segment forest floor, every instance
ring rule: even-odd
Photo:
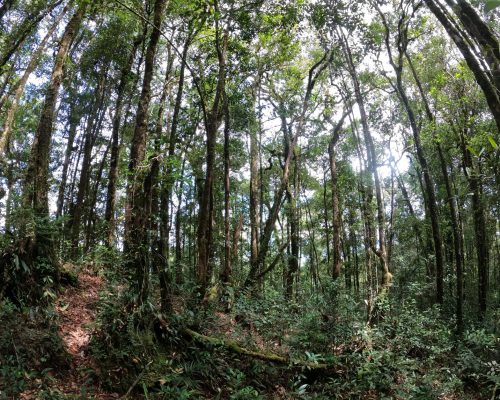
[[[95,382],[95,375],[96,365],[88,350],[95,318],[97,311],[96,307],[99,300],[99,292],[104,284],[104,279],[87,271],[81,271],[78,276],[78,284],[74,286],[68,286],[56,301],[56,310],[59,316],[59,334],[70,357],[70,365],[67,371],[54,371],[52,383],[50,389],[63,396],[70,398],[86,398],[101,399],[105,400],[120,398],[119,394],[106,392]],[[39,394],[31,390],[23,393],[20,398],[24,400],[38,399]]]

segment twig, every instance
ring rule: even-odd
[[[121,398],[120,396],[120,400],[124,400],[128,398],[128,397],[143,375],[149,366],[153,361],[152,359],[144,368],[140,374],[137,377],[128,390]]]

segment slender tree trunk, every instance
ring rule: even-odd
[[[295,132],[289,143],[288,149],[284,151],[285,159],[282,170],[282,176],[279,186],[275,192],[273,205],[270,209],[269,214],[262,231],[258,255],[254,263],[250,265],[250,270],[243,286],[247,288],[256,284],[256,276],[264,277],[263,272],[270,270],[262,268],[266,259],[272,234],[282,205],[284,195],[288,187],[290,170],[290,166],[295,148],[298,142],[298,138],[302,135],[305,125],[306,113],[309,107],[309,101],[316,82],[328,65],[330,54],[326,53],[320,61],[313,65],[309,71],[309,78],[302,104],[301,112],[297,120]],[[261,189],[261,199],[263,195],[263,191]]]
[[[329,143],[328,149],[330,169],[331,178],[332,212],[332,228],[333,240],[332,244],[333,262],[332,275],[333,279],[337,279],[341,273],[342,262],[341,253],[341,236],[342,228],[341,213],[339,203],[339,195],[338,178],[336,160],[336,153],[335,149],[344,120],[347,116],[348,112],[345,112],[338,123],[334,125],[332,136]]]
[[[259,234],[260,222],[259,213],[260,185],[259,158],[258,151],[259,153],[258,134],[257,129],[251,124],[249,128],[250,144],[250,208],[249,212],[250,222],[250,264],[255,265],[258,255],[259,249],[258,245],[259,241]],[[259,75],[254,90],[254,97],[256,97],[260,90],[261,78]]]
[[[361,91],[360,85],[352,59],[351,52],[347,40],[344,38],[343,42],[349,70],[353,83],[356,100],[359,109],[362,129],[367,150],[367,158],[370,171],[372,177],[368,181],[370,185],[374,182],[377,207],[378,241],[378,250],[375,243],[371,238],[370,246],[381,262],[383,273],[383,289],[387,289],[391,285],[392,279],[392,274],[390,273],[387,258],[385,232],[385,226],[384,205],[382,195],[382,190],[379,176],[377,168],[377,162],[375,147],[371,133],[368,124],[368,118],[365,110],[364,101]]]
[[[170,314],[172,310],[172,275],[169,269],[168,236],[164,237],[165,226],[161,218],[157,221],[158,209],[158,201],[161,194],[159,190],[161,146],[161,142],[163,133],[165,108],[170,89],[173,63],[173,59],[170,46],[167,50],[168,56],[168,61],[161,96],[160,98],[155,130],[154,149],[154,155],[151,161],[151,168],[147,178],[151,183],[152,187],[148,192],[151,196],[151,200],[146,201],[151,203],[150,230],[155,236],[153,252],[153,262],[158,272],[160,283],[160,290],[161,310],[164,315]],[[169,204],[162,204],[163,207],[168,208]]]
[[[174,261],[175,271],[176,284],[180,285],[184,281],[183,277],[182,258],[182,249],[181,226],[181,222],[183,194],[184,182],[185,161],[184,159],[182,166],[178,193],[177,202],[178,206],[176,211],[175,220],[175,257]]]
[[[330,243],[330,231],[328,211],[327,190],[327,182],[326,177],[327,173],[325,168],[323,176],[323,197],[324,219],[324,230],[325,234],[327,258],[326,257],[327,265],[330,265],[331,256]]]
[[[126,94],[127,84],[130,79],[130,75],[134,60],[139,46],[144,38],[139,36],[134,42],[127,61],[121,71],[120,82],[117,91],[117,98],[115,106],[115,113],[113,117],[112,130],[112,134],[111,153],[108,180],[105,213],[104,218],[107,224],[107,231],[105,240],[108,247],[111,247],[115,239],[115,219],[114,217],[116,205],[116,196],[118,177],[118,166],[120,155],[120,126],[123,112],[124,100]]]
[[[161,196],[162,212],[160,213],[162,242],[163,244],[163,256],[168,259],[169,249],[168,239],[170,234],[171,217],[169,210],[169,206],[171,199],[172,189],[174,185],[174,161],[177,142],[177,132],[184,88],[186,61],[189,48],[194,34],[192,26],[190,26],[188,35],[182,51],[178,85],[173,112],[170,132],[169,136],[168,157],[170,162],[167,163],[165,171],[165,181]],[[175,220],[175,258],[174,263],[176,283],[180,285],[183,281],[181,260],[182,256],[180,237],[181,228],[180,223],[180,210],[182,198],[182,193],[183,181],[181,177],[181,184],[178,199],[178,207]],[[185,160],[182,165],[182,175],[184,174]]]
[[[93,187],[91,193],[86,200],[87,204],[86,210],[85,221],[84,225],[86,226],[85,237],[85,244],[84,248],[87,253],[97,242],[100,238],[97,231],[95,231],[97,219],[96,212],[96,206],[98,199],[98,195],[101,184],[106,161],[111,147],[111,139],[110,139],[103,154],[101,161],[100,161],[98,170],[94,179],[92,179],[93,183]]]
[[[220,276],[222,284],[230,285],[232,276],[232,269],[231,260],[232,256],[231,251],[231,234],[230,211],[230,130],[230,116],[227,95],[224,102],[224,113],[225,117],[224,128],[224,267]]]
[[[62,216],[67,182],[68,173],[71,157],[73,150],[74,141],[76,136],[78,126],[80,122],[80,118],[79,111],[73,104],[70,109],[69,116],[69,125],[68,136],[63,164],[63,168],[61,178],[61,180],[58,191],[58,197],[57,204],[56,217]]]
[[[31,14],[27,16],[7,39],[8,44],[0,55],[0,76],[3,74],[5,66],[30,34],[34,31],[40,21],[59,5],[62,3],[62,0],[57,0],[45,6],[42,1],[40,6]]]
[[[218,129],[221,122],[221,109],[225,91],[226,69],[226,52],[228,36],[226,32],[221,39],[220,32],[217,25],[216,30],[216,43],[218,58],[218,74],[216,92],[210,112],[205,114],[206,142],[206,172],[200,202],[200,207],[198,219],[197,242],[198,251],[197,270],[197,282],[202,299],[203,298],[210,279],[210,274],[209,261],[212,248],[213,201],[213,190],[214,182],[215,150],[217,134]]]
[[[335,144],[330,141],[329,150],[332,195],[332,210],[333,220],[332,224],[333,238],[332,248],[333,252],[333,262],[332,275],[335,280],[340,276],[342,263],[341,254],[341,242],[340,238],[341,234],[341,218],[339,205],[338,186],[337,168],[336,163]]]
[[[434,140],[438,155],[441,169],[445,185],[452,229],[455,268],[456,272],[456,308],[457,330],[460,334],[463,330],[463,251],[462,232],[460,228],[458,212],[456,201],[451,185],[446,163],[442,148],[440,143],[435,136],[435,132],[433,131]],[[405,55],[409,66],[423,102],[428,121],[433,125],[435,124],[435,119],[432,113],[420,80],[410,57],[405,50]]]
[[[480,173],[477,166],[474,165],[471,152],[467,147],[467,136],[466,131],[463,131],[460,136],[463,159],[464,172],[468,181],[469,189],[472,193],[472,200],[473,220],[475,239],[476,255],[477,259],[478,287],[479,319],[483,320],[487,309],[489,257],[488,241],[486,229],[487,224],[481,190],[481,184]]]
[[[79,27],[85,12],[85,4],[73,14],[66,27],[60,41],[51,77],[45,98],[39,122],[31,149],[23,190],[23,207],[33,210],[34,224],[27,224],[33,229],[25,234],[21,246],[24,250],[29,265],[37,257],[46,258],[53,264],[57,265],[52,239],[41,226],[49,216],[48,196],[49,188],[49,169],[50,147],[52,137],[53,123],[56,103],[63,76],[63,66],[71,43]]]
[[[488,74],[483,70],[474,53],[463,34],[453,24],[443,10],[438,0],[424,0],[426,4],[443,26],[462,54],[468,66],[474,75],[476,81],[481,88],[485,96],[488,105],[492,113],[498,129],[500,132],[500,95],[496,86],[495,82],[489,79]],[[497,43],[496,48],[488,49],[488,54],[494,54],[494,51],[499,52]],[[497,79],[498,75],[498,59],[497,64],[492,66]],[[481,26],[472,27],[472,25],[466,24],[467,29],[479,29]]]
[[[21,78],[15,83],[11,89],[13,94],[11,103],[6,113],[3,130],[0,134],[0,157],[5,153],[9,153],[9,146],[14,120],[15,114],[28,79],[37,66],[41,55],[45,48],[47,43],[54,33],[60,22],[68,10],[66,6],[50,27],[42,40],[33,53],[27,66]]]
[[[480,50],[489,67],[489,72],[492,76],[492,80],[496,88],[498,98],[500,99],[500,44],[498,39],[489,27],[480,17],[471,5],[465,0],[451,0],[446,0],[446,2],[455,12],[469,36],[477,43]]]
[[[299,270],[299,220],[297,203],[298,183],[298,156],[294,150],[293,162],[292,166],[293,170],[293,192],[290,190],[287,191],[287,204],[286,208],[287,220],[289,229],[290,251],[288,258],[288,263],[286,277],[285,294],[286,298],[291,299],[293,296],[293,285]]]
[[[78,255],[82,215],[84,215],[87,192],[89,187],[90,175],[92,152],[97,134],[100,129],[105,113],[106,108],[104,105],[106,94],[105,90],[107,77],[106,68],[104,68],[100,81],[96,89],[94,106],[92,108],[85,134],[83,153],[83,158],[74,213],[72,215],[71,246],[71,255],[72,259],[76,259]]]
[[[150,217],[150,204],[148,204],[148,197],[152,183],[145,174],[141,166],[145,156],[147,141],[147,123],[149,107],[151,99],[151,85],[153,78],[155,57],[161,32],[160,29],[164,16],[167,0],[156,0],[154,4],[153,27],[146,53],[143,83],[136,116],[136,120],[130,155],[129,170],[130,179],[128,183],[127,194],[127,201],[130,212],[130,218],[126,223],[124,247],[131,268],[135,273],[135,285],[138,296],[137,302],[140,306],[146,301],[149,295],[149,260],[148,229]]]
[[[428,201],[433,238],[436,263],[436,300],[439,304],[443,304],[444,298],[444,267],[442,237],[439,222],[439,215],[434,184],[420,137],[420,129],[417,123],[416,116],[405,91],[402,79],[403,65],[403,58],[407,45],[407,33],[406,16],[400,16],[398,35],[397,37],[398,49],[398,54],[396,60],[393,56],[390,44],[390,33],[389,28],[383,13],[377,8],[378,12],[382,19],[385,29],[385,42],[389,57],[389,61],[395,72],[396,76],[396,90],[407,114],[413,136],[417,159],[422,169]]]

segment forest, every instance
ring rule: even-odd
[[[0,399],[392,399],[493,400],[500,397],[500,0],[102,0],[0,0]]]

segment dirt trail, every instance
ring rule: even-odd
[[[104,284],[103,278],[83,272],[78,275],[78,285],[74,287],[68,287],[58,299],[56,307],[60,320],[59,333],[67,350],[72,357],[71,366],[66,377],[58,381],[57,388],[66,395],[80,395],[83,387],[88,395],[95,399],[118,399],[118,394],[105,392],[91,379],[94,366],[93,360],[88,353],[88,347],[92,332],[92,324],[96,316],[96,305],[99,299],[99,292]]]

